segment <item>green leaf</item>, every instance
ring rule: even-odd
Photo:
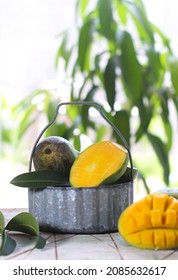
[[[168,151],[170,151],[172,146],[172,139],[173,137],[172,126],[169,120],[170,119],[165,119],[165,121],[163,116],[163,122],[166,135],[167,139],[167,144],[166,146]]]
[[[118,39],[121,49],[120,61],[120,65],[123,77],[124,84],[128,90],[129,92],[129,98],[134,101],[138,100],[141,97],[142,93],[143,86],[142,81],[142,75],[140,66],[138,62],[133,43],[131,36],[127,31],[122,31],[118,33]]]
[[[36,243],[36,248],[39,249],[40,249],[44,248],[46,244],[46,240],[42,237],[39,235],[39,236]]]
[[[128,12],[127,14],[127,9],[123,3],[121,1],[115,0],[115,4],[118,15],[123,25],[126,26],[127,22],[127,16]]]
[[[144,7],[141,2],[137,4],[130,1],[124,1],[124,5],[126,6],[128,11],[131,15],[134,21],[141,39],[146,40],[148,43],[153,44],[154,44],[154,37],[153,33],[152,26],[148,20]]]
[[[36,105],[33,105],[26,109],[22,117],[21,118],[20,126],[19,127],[17,131],[16,132],[16,133],[18,137],[18,139],[21,139],[30,126],[36,121],[36,114],[35,114],[37,110]]]
[[[101,27],[101,31],[104,36],[109,39],[112,39],[113,35],[112,25],[113,23],[112,6],[112,1],[104,0],[98,0],[98,7],[99,19]]]
[[[22,212],[20,213],[11,219],[8,223],[5,228],[6,230],[22,232],[31,235],[38,236],[39,234],[39,227],[38,223],[36,219],[31,213],[26,212]]]
[[[96,142],[102,141],[103,138],[106,134],[107,129],[105,125],[101,125],[101,123],[97,129],[97,131],[95,141]]]
[[[167,140],[167,150],[169,151],[171,149],[172,145],[172,128],[169,117],[169,92],[165,89],[166,90],[162,90],[160,94],[158,94],[158,97],[160,101],[162,111],[161,114],[161,120],[162,120],[165,131],[166,136]]]
[[[3,215],[1,211],[0,212],[0,234],[3,230],[5,225],[5,220]]]
[[[68,129],[67,125],[63,122],[60,123],[56,122],[46,130],[44,134],[46,138],[47,137],[48,137],[52,135],[58,135],[67,139],[66,134],[68,133]]]
[[[78,49],[78,63],[80,67],[82,72],[86,69],[87,62],[90,49],[91,44],[93,39],[93,34],[95,26],[95,20],[92,18],[88,18],[81,28],[79,36]]]
[[[178,98],[174,93],[172,96],[172,100],[176,110],[176,111],[178,115]]]
[[[162,117],[165,117],[163,118],[168,119],[169,115],[169,93],[166,89],[162,89],[157,95],[159,99],[162,111]]]
[[[7,231],[3,230],[1,235],[0,236],[1,240],[0,247],[0,255],[6,256],[12,253],[14,250],[16,246],[16,241],[9,236],[6,232]]]
[[[86,9],[88,5],[89,0],[77,0],[76,6],[77,10],[78,12],[79,10],[79,13],[83,16],[84,16]]]
[[[150,190],[145,178],[143,174],[141,174],[143,173],[139,171],[138,174],[138,179],[142,179],[141,180],[145,189],[148,195],[150,192]]]
[[[156,32],[157,34],[161,39],[163,43],[171,55],[172,53],[172,51],[170,45],[170,39],[166,37],[162,31],[155,25],[152,23],[150,23],[151,26],[156,36]]]
[[[42,170],[40,171],[36,171],[24,173],[17,176],[12,179],[10,183],[16,186],[30,188],[44,188],[48,186],[68,186],[69,184],[68,180],[68,176],[64,174],[57,171],[47,170]]]
[[[84,128],[85,133],[86,133],[86,129],[91,125],[91,120],[89,118],[89,107],[87,106],[82,106],[81,109],[81,121]],[[93,100],[93,97],[95,93],[98,88],[97,86],[93,85],[91,89],[90,88],[84,100],[85,101],[89,101]]]
[[[154,108],[150,105],[145,105],[142,99],[137,103],[138,107],[140,120],[140,125],[135,135],[136,137],[136,142],[146,133],[147,133],[148,128],[153,116],[153,110]]]
[[[160,138],[150,133],[147,133],[148,138],[153,147],[160,162],[163,168],[164,174],[164,180],[166,184],[169,184],[169,180],[170,168],[169,164],[168,153],[166,147],[166,145],[162,142]]]
[[[54,117],[54,113],[55,114],[58,103],[58,101],[53,99],[49,101],[47,108],[47,112],[46,112],[49,123]]]
[[[81,149],[81,142],[80,135],[76,135],[72,136],[74,137],[74,143],[73,144],[76,150],[77,149],[79,152]]]
[[[63,36],[63,38],[59,48],[57,52],[57,54],[55,60],[55,69],[57,69],[59,64],[59,59],[62,58],[64,59],[65,63],[65,68],[66,70],[69,63],[73,50],[73,47],[69,48],[68,43],[68,34],[66,31]]]
[[[171,59],[170,57],[169,64],[170,62],[170,67],[171,77],[172,83],[176,92],[177,97],[178,95],[178,58],[176,58],[172,57]]]
[[[0,255],[7,255],[11,254],[14,250],[16,246],[16,241],[9,236],[6,231],[6,230],[11,231],[15,231],[25,233],[31,235],[36,236],[36,242],[35,247],[39,249],[43,248],[45,246],[46,242],[44,238],[40,236],[39,231],[39,225],[35,217],[30,213],[26,212],[22,212],[11,219],[5,227],[0,236],[1,237],[0,250]]]
[[[152,78],[150,82],[153,83],[158,81],[159,80],[160,72],[162,66],[161,65],[159,56],[159,52],[156,51],[153,47],[154,46],[151,46],[147,49],[146,54],[147,52],[148,62],[149,72]]]
[[[107,100],[112,110],[114,109],[115,98],[116,94],[116,64],[115,57],[112,57],[109,59],[104,72],[104,85],[106,92]]]
[[[134,181],[138,173],[138,170],[135,168],[132,169],[132,171],[130,167],[127,167],[125,173],[119,178],[118,183],[123,183],[131,181],[133,179]],[[131,170],[132,172],[132,178],[131,175]]]
[[[121,110],[117,111],[115,115],[113,116],[112,121],[118,128],[121,133],[124,137],[130,147],[130,116],[127,110],[122,109],[124,110]],[[118,140],[116,141],[122,145],[123,145],[123,143],[119,136],[117,135],[115,131],[113,131],[113,133],[114,137]]]
[[[22,232],[27,234],[32,235],[37,237],[35,247],[39,249],[43,248],[45,246],[46,242],[46,240],[42,238],[39,234],[39,225],[36,219],[31,213],[25,212],[21,212],[21,213],[12,218],[6,226],[5,229],[11,231],[15,231]]]

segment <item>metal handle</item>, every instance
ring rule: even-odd
[[[32,161],[35,149],[40,139],[44,133],[54,122],[55,121],[58,114],[59,108],[64,105],[81,105],[96,106],[100,114],[105,120],[108,124],[109,123],[121,139],[124,145],[128,152],[130,162],[131,172],[131,180],[133,180],[133,167],[132,158],[128,143],[127,142],[124,137],[119,130],[105,115],[102,110],[102,109],[101,105],[96,102],[90,101],[74,101],[72,102],[63,102],[58,104],[56,108],[56,111],[52,120],[46,125],[37,138],[32,149],[32,151],[30,157],[29,168],[29,172],[31,172],[32,166]]]

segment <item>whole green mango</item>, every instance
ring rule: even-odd
[[[42,140],[36,147],[34,151],[33,158],[33,162],[35,170],[54,170],[69,175],[71,167],[79,152],[75,150],[68,140],[62,137],[56,136],[51,136]]]

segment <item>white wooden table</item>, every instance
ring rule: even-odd
[[[159,250],[159,251],[139,249],[131,246],[126,243],[117,232],[116,233],[102,234],[63,234],[41,233],[41,234],[47,241],[46,246],[42,249],[33,249],[33,240],[31,240],[29,236],[16,233],[17,234],[12,234],[17,243],[17,246],[15,250],[11,255],[5,256],[0,256],[0,260],[154,260],[178,260],[178,250]],[[20,212],[27,211],[27,209],[1,209],[7,221]]]

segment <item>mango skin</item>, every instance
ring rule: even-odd
[[[168,194],[168,195],[173,197],[177,199],[178,199],[178,188],[174,187],[171,188],[171,187],[167,188],[164,188],[154,192],[153,194],[158,193],[163,193]]]
[[[34,167],[36,171],[41,170],[51,170],[58,171],[69,176],[69,173],[72,165],[74,161],[78,155],[78,153],[67,140],[61,137],[55,136],[51,136],[42,140],[36,147],[33,156],[33,161]]]

